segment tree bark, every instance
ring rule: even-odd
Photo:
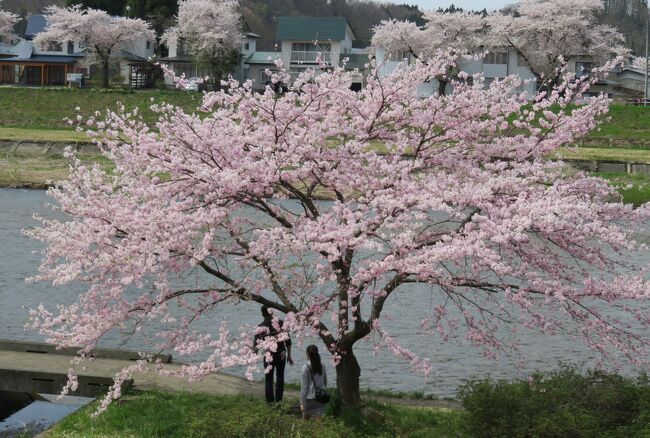
[[[448,80],[438,79],[439,84],[438,89],[438,93],[441,97],[442,96],[446,95],[446,88],[449,81]]]
[[[109,88],[109,60],[110,59],[107,58],[103,59],[102,68],[103,72],[102,83],[102,88],[107,89]]]
[[[342,352],[340,361],[336,367],[337,389],[342,399],[343,404],[347,407],[357,408],[361,406],[361,401],[359,383],[361,371],[359,364],[354,354],[351,346]]]

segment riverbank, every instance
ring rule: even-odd
[[[0,147],[0,187],[15,188],[45,189],[51,186],[54,182],[67,178],[69,171],[69,166],[68,162],[61,153],[63,144],[47,142],[14,142],[13,145],[19,145],[15,151],[16,146],[5,148]],[[637,205],[650,201],[650,175],[642,175],[614,172],[597,172],[593,174],[611,181],[619,190],[625,203]],[[90,165],[97,163],[107,169],[113,168],[113,164],[98,152],[93,152],[93,145],[84,146],[78,156],[84,163]],[[642,150],[643,156],[636,154],[634,158],[650,163],[650,150]],[[589,148],[585,148],[589,160],[597,160],[598,156]],[[567,152],[566,158],[576,159],[575,149]],[[321,193],[323,199],[328,199],[332,196],[327,193]],[[604,159],[611,160],[611,155],[606,155]],[[79,146],[85,143],[68,143]]]
[[[398,436],[427,437],[458,436],[458,432],[462,433],[464,412],[460,410],[399,406],[371,401],[363,412],[335,415],[331,406],[328,414],[320,421],[302,421],[296,408],[297,399],[289,398],[277,406],[269,407],[261,398],[246,396],[215,396],[199,394],[154,392],[134,392],[110,406],[107,412],[93,420],[90,415],[96,408],[96,403],[65,419],[43,436],[47,438],[99,437],[114,436],[146,437],[337,437]]]
[[[534,374],[527,378],[508,382],[484,378],[471,380],[459,389],[464,409],[443,409],[434,407],[397,405],[391,402],[366,399],[366,407],[359,410],[342,409],[335,390],[323,421],[304,421],[300,419],[295,395],[288,394],[280,405],[268,407],[262,398],[243,395],[216,395],[143,391],[131,392],[110,406],[107,411],[96,418],[91,417],[98,404],[92,404],[73,414],[44,434],[45,438],[63,438],[121,436],[138,437],[345,437],[495,437],[564,436],[583,437],[604,436],[625,438],[650,435],[650,381],[646,375],[635,379],[598,371],[579,372],[577,367],[564,365],[555,371]]]

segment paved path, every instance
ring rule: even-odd
[[[182,391],[211,394],[227,394],[231,395],[242,394],[263,397],[264,389],[262,382],[252,382],[242,378],[221,373],[216,373],[205,377],[202,381],[191,383],[184,379],[167,376],[162,376],[154,372],[140,372],[133,375],[134,387],[138,389],[154,389],[166,391]],[[40,373],[44,372],[51,373],[66,374],[71,365],[71,356],[60,354],[42,354],[14,351],[0,350],[0,369],[10,369]],[[86,376],[112,378],[116,373],[133,362],[127,360],[107,359],[93,359],[75,367],[78,375]],[[381,402],[418,407],[459,408],[458,402],[441,400],[424,400],[401,398],[371,397]],[[295,399],[299,397],[298,391],[289,389],[285,393],[286,397]],[[165,365],[168,370],[179,370],[182,364],[173,362]]]

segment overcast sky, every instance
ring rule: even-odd
[[[400,4],[416,4],[423,10],[437,9],[439,7],[447,7],[453,4],[458,7],[469,10],[480,10],[484,9],[493,10],[502,8],[502,7],[516,2],[516,0],[390,0],[390,2]]]

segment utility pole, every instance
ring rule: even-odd
[[[645,67],[645,78],[644,101],[644,106],[648,106],[648,80],[650,59],[648,58],[649,52],[648,48],[649,44],[650,24],[650,15],[647,8],[646,10],[646,43],[645,58],[646,62]]]

